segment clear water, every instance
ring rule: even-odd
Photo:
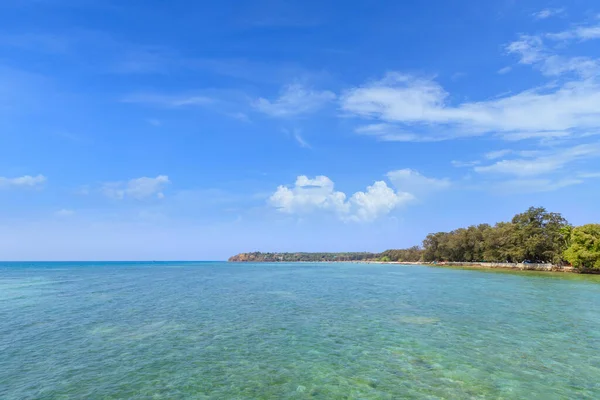
[[[274,264],[174,263],[72,263],[0,264],[0,399],[13,399],[467,399],[600,399],[600,278],[568,275],[487,272],[455,269],[357,264]]]

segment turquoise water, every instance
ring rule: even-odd
[[[415,266],[351,264],[273,264],[171,263],[0,263],[0,399],[12,399],[508,399],[599,399],[600,393],[600,278],[586,276],[488,272]]]

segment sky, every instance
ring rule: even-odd
[[[199,1],[117,0],[8,0],[0,2],[0,260],[221,260],[243,251],[375,251],[419,245],[426,234],[481,223],[504,221],[534,205],[561,213],[574,225],[600,221],[600,5],[594,0],[403,1],[315,0]]]

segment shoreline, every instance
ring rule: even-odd
[[[417,265],[433,267],[455,267],[471,269],[492,270],[524,271],[545,272],[557,272],[569,274],[589,274],[591,275],[600,274],[600,271],[588,270],[580,270],[571,266],[562,266],[551,264],[519,263],[506,263],[466,262],[423,262],[419,261],[415,262],[387,261],[361,260],[359,261],[265,261],[261,263],[296,263],[300,264],[305,263],[345,263],[368,264],[380,264],[403,265],[409,266],[412,265]],[[253,261],[228,261],[232,263],[245,263]]]
[[[533,263],[529,264],[521,263],[491,263],[479,262],[475,263],[467,262],[406,262],[392,261],[388,262],[380,261],[362,261],[362,263],[379,264],[414,265],[418,265],[434,267],[452,267],[472,269],[491,270],[525,271],[542,272],[556,272],[570,274],[576,274],[599,275],[600,271],[590,270],[580,270],[571,266],[562,266],[551,264],[537,264]],[[361,263],[359,260],[357,263]]]

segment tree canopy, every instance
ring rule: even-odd
[[[515,215],[510,222],[500,222],[492,226],[484,224],[462,228],[449,232],[440,232],[428,235],[423,242],[424,253],[423,257],[424,261],[487,262],[519,262],[526,261],[543,263],[547,262],[560,263],[566,242],[564,229],[570,225],[560,214],[549,212],[541,207],[532,207],[523,213]]]
[[[600,224],[589,224],[577,227],[572,229],[569,243],[569,247],[565,250],[564,255],[565,259],[571,263],[575,267],[582,269],[595,269],[600,270]]]

